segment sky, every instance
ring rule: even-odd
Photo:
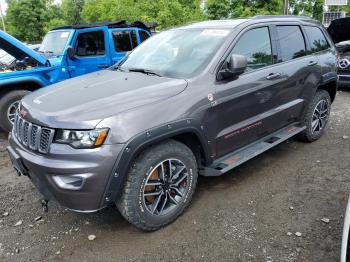
[[[0,0],[0,3],[3,13],[7,12],[6,11],[7,5],[5,0]]]

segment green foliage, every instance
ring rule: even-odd
[[[272,14],[281,14],[283,6],[282,7],[283,1],[279,0],[263,0],[265,1],[257,0],[207,0],[205,10],[206,14],[209,19],[222,19],[229,18],[248,17],[257,15]]]
[[[296,15],[310,16],[320,21],[322,20],[324,0],[290,0],[290,4],[291,14]]]
[[[86,0],[82,13],[84,21],[89,22],[121,20],[134,21],[140,20],[146,22],[155,21],[159,23],[159,29],[166,28],[191,21],[205,19],[199,7],[201,1],[195,0],[174,0],[170,1],[166,0],[156,0],[152,1],[144,0]]]
[[[82,22],[81,13],[83,9],[85,1],[86,0],[63,0],[62,3],[61,7],[61,11],[63,15],[64,20],[66,23],[67,24],[77,24]]]
[[[6,17],[6,23],[8,32],[21,40],[28,42],[33,42],[40,41],[46,32],[54,27],[71,24],[122,20],[133,21],[139,20],[147,22],[156,21],[159,25],[158,29],[163,29],[191,22],[207,19],[220,19],[244,17],[266,14],[281,14],[283,9],[283,0],[206,0],[204,10],[200,7],[202,0],[85,0],[63,0],[57,5],[58,1],[50,0],[7,0],[8,6]],[[312,16],[316,19],[322,20],[323,0],[290,0],[290,8],[291,14]],[[350,13],[350,1],[346,10]]]
[[[40,41],[45,32],[44,30],[45,24],[49,17],[49,12],[46,7],[47,7],[48,1],[44,0],[8,0],[8,7],[6,15],[7,26],[7,30],[16,37],[22,40],[29,42],[33,42]]]

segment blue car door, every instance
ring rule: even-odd
[[[67,56],[67,61],[70,74],[71,77],[75,77],[81,75],[96,71],[106,68],[112,65],[109,43],[108,28],[106,27],[97,27],[92,29],[90,28],[77,30],[73,39],[72,46],[75,54],[74,58],[70,58]]]
[[[126,55],[126,53],[132,50],[137,47],[140,42],[140,38],[138,34],[138,29],[134,28],[121,29],[115,28],[117,29],[111,29],[110,32],[110,38],[112,39],[110,48],[112,53],[112,57],[113,63],[117,63],[118,62]]]

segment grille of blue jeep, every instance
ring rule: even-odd
[[[52,129],[33,124],[30,122],[25,120],[17,113],[15,118],[14,129],[14,134],[19,142],[23,145],[29,148],[34,151],[38,151],[41,153],[48,153],[51,144],[53,139],[54,134],[54,130]]]

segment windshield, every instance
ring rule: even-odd
[[[175,78],[186,78],[191,77],[195,74],[208,63],[224,40],[230,32],[229,30],[197,29],[186,30],[180,29],[176,29],[163,32],[152,37],[138,47],[119,65],[119,69],[125,71],[129,71],[143,70],[149,72],[153,72],[163,76]]]
[[[71,33],[70,31],[54,31],[50,32],[46,35],[40,48],[39,47],[39,52],[44,53],[48,53],[52,54],[61,55],[63,52],[67,42]]]

